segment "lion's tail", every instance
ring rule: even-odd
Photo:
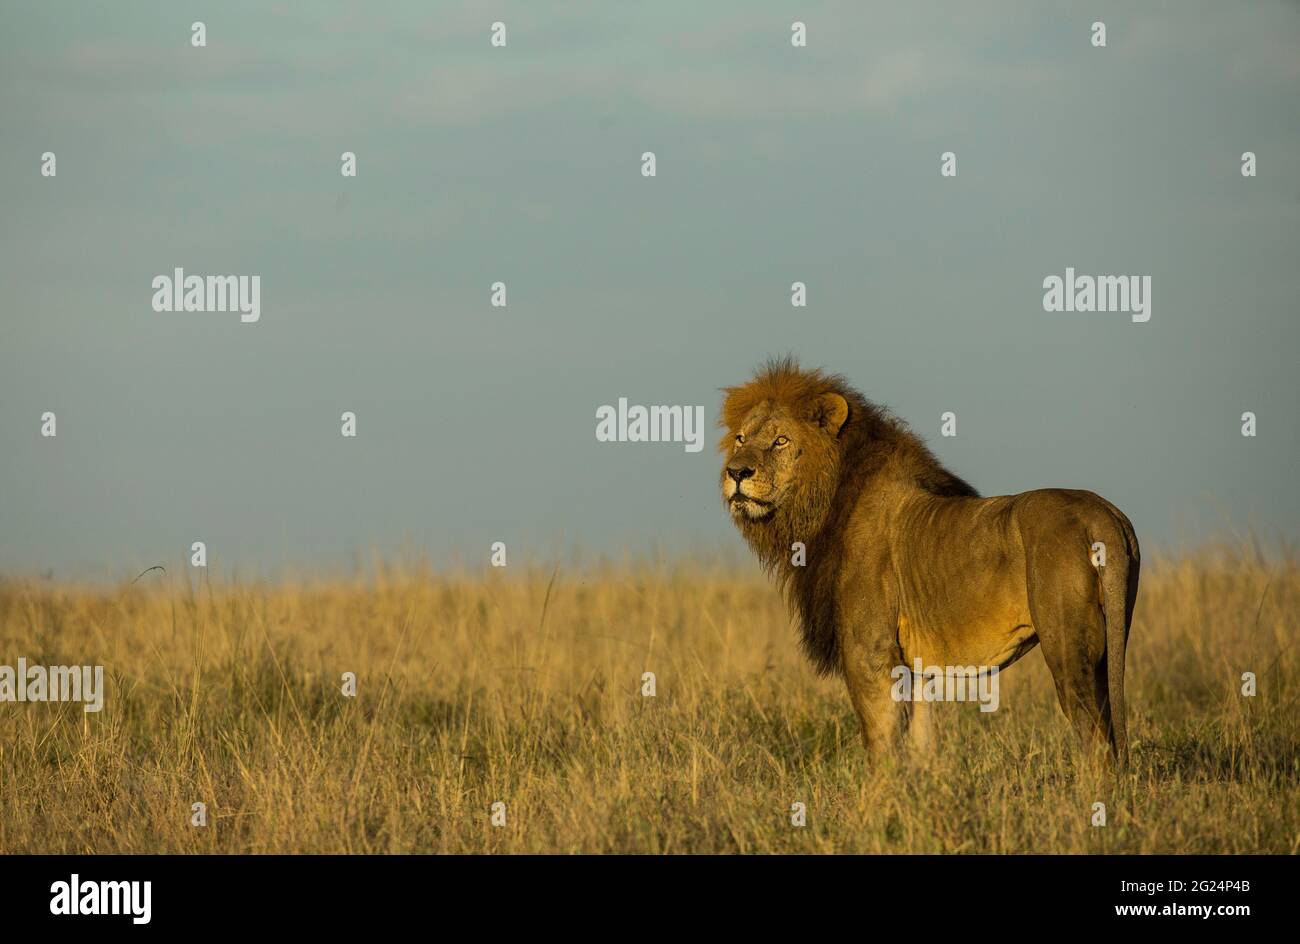
[[[1138,583],[1140,560],[1136,537],[1131,525],[1126,518],[1115,509],[1124,538],[1125,553],[1113,557],[1103,569],[1102,579],[1103,597],[1103,611],[1106,627],[1107,682],[1113,742],[1118,769],[1126,769],[1128,762],[1128,745],[1124,693],[1124,676],[1126,648]]]

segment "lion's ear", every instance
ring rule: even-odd
[[[838,393],[828,392],[817,397],[814,402],[813,419],[833,436],[837,435],[848,416],[849,408],[846,399]]]

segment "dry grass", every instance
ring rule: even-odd
[[[376,580],[276,586],[191,587],[171,576],[105,592],[24,581],[0,582],[0,664],[104,664],[108,691],[104,711],[86,715],[78,704],[0,704],[0,852],[1296,852],[1300,845],[1298,622],[1300,568],[1242,552],[1147,565],[1127,665],[1134,771],[1118,785],[1083,775],[1040,654],[1033,653],[1002,676],[1001,710],[983,715],[971,704],[939,706],[940,735],[933,755],[874,768],[867,763],[841,683],[817,680],[799,655],[783,605],[756,573],[707,567],[595,569],[579,575],[492,572],[477,577],[388,572]],[[1238,694],[1244,670],[1259,675],[1258,697]],[[795,801],[807,804],[807,827],[793,828],[788,810]],[[340,675],[357,673],[359,697],[341,697]],[[189,825],[194,801],[209,805],[208,827]],[[1091,805],[1106,802],[1110,825],[1090,826]],[[489,806],[507,804],[507,825],[491,826]],[[640,694],[644,671],[657,673],[657,696]]]

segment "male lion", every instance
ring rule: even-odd
[[[1124,654],[1138,585],[1139,549],[1133,527],[1114,505],[1090,492],[1054,488],[986,499],[945,468],[906,426],[850,388],[840,376],[802,370],[789,358],[770,362],[748,384],[724,389],[721,492],[732,517],[766,569],[775,573],[801,626],[803,648],[821,674],[843,674],[870,753],[889,749],[906,726],[919,745],[928,742],[924,701],[895,701],[891,671],[898,666],[1008,666],[1041,642],[1062,708],[1088,749],[1110,750],[1121,768],[1128,761],[1123,691]],[[796,565],[795,541],[806,546],[804,565]]]

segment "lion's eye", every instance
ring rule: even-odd
[[[745,440],[744,434],[737,434],[735,441],[738,444],[743,444]]]
[[[774,446],[778,447],[782,447],[788,445],[789,441],[788,437],[781,435],[783,436],[778,436],[774,442]]]

